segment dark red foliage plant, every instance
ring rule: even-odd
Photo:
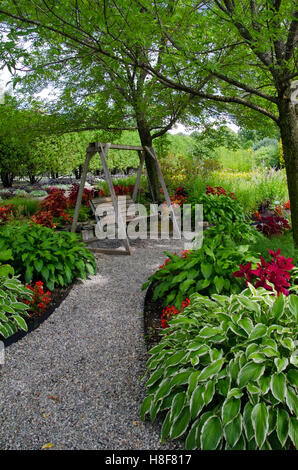
[[[235,194],[229,191],[228,193],[223,187],[219,186],[215,187],[215,188],[209,185],[207,185],[206,188],[206,194],[211,194],[220,196],[221,195],[227,196],[231,198],[232,199],[236,199],[236,198]]]
[[[62,212],[67,208],[68,202],[67,198],[63,189],[56,188],[52,188],[51,192],[41,203],[41,208],[39,212],[50,212],[53,218],[54,217],[59,217]]]
[[[11,204],[5,204],[7,205],[0,206],[0,222],[6,222],[10,216],[12,216],[14,208],[15,207]]]
[[[291,228],[290,227],[288,220],[281,216],[277,214],[269,216],[264,217],[266,216],[259,215],[258,220],[258,222],[256,226],[257,230],[258,230],[268,237],[278,235],[280,235],[287,230]]]
[[[134,185],[130,185],[126,186],[122,185],[114,185],[114,190],[117,196],[126,195],[130,195],[132,194],[134,189]]]
[[[239,265],[240,270],[233,273],[233,277],[244,278],[246,285],[251,284],[256,288],[261,287],[269,291],[273,290],[271,283],[278,295],[281,293],[285,295],[289,295],[289,289],[290,285],[289,280],[291,275],[290,272],[294,267],[292,258],[286,258],[281,254],[281,250],[279,248],[276,252],[269,250],[271,258],[270,262],[266,262],[264,258],[260,256],[260,261],[257,265],[257,269],[252,269],[252,264],[251,262],[244,265]]]
[[[78,183],[73,183],[72,187],[70,188],[70,192],[68,198],[68,204],[70,207],[74,207],[76,203],[79,190],[80,186]],[[89,204],[89,200],[92,199],[92,198],[94,194],[94,190],[85,188],[84,189],[82,197],[82,204],[88,206]]]

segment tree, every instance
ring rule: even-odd
[[[162,63],[164,42],[156,43],[156,37],[147,35],[145,43],[132,21],[124,32],[126,10],[117,2],[94,2],[91,7],[88,1],[76,2],[69,0],[65,2],[24,0],[12,1],[3,1],[0,10],[0,20],[7,34],[2,58],[10,69],[15,71],[14,85],[18,85],[22,82],[25,86],[24,90],[31,94],[44,87],[54,85],[59,91],[56,101],[47,110],[52,114],[60,117],[56,122],[57,132],[103,129],[113,131],[136,129],[142,146],[152,147],[154,139],[162,136],[184,115],[186,107],[192,98],[183,93],[171,90],[148,72],[137,66],[139,62],[147,62],[153,54],[161,69],[166,65]],[[145,161],[153,200],[159,201],[161,197],[156,167],[150,155],[145,152]],[[132,8],[130,21],[135,14],[142,14],[142,7],[136,3]],[[16,72],[20,69],[27,74],[23,78]],[[23,36],[28,41],[24,47]],[[170,6],[167,13],[171,14]]]
[[[171,1],[174,12],[171,18],[167,17],[161,4],[156,7],[155,35],[159,27],[160,36],[168,47],[163,50],[168,58],[168,68],[163,72],[153,61],[138,64],[169,87],[208,101],[228,104],[232,114],[247,110],[272,121],[278,126],[281,136],[290,198],[294,244],[298,250],[298,131],[297,108],[294,91],[295,79],[298,75],[297,65],[298,13],[295,3],[290,0],[245,0],[238,2],[227,0],[215,0],[196,2],[186,0],[185,2]]]

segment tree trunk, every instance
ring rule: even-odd
[[[75,169],[74,170],[75,177],[77,180],[81,179],[83,165],[79,165],[79,167]]]
[[[2,171],[1,174],[1,179],[3,186],[3,187],[7,188],[12,187],[13,182],[14,178],[14,174],[6,171]]]
[[[294,246],[297,254],[298,246],[298,132],[297,105],[291,101],[291,94],[290,85],[284,90],[279,102],[279,110],[280,120],[279,124],[280,128],[286,171],[291,211],[291,218],[293,233]]]
[[[161,197],[159,180],[155,164],[153,158],[145,151],[145,161],[148,178],[148,183],[153,203],[159,203],[163,201]],[[147,146],[152,148],[152,138],[150,132],[145,123],[144,119],[139,118],[137,121],[138,127],[138,131],[141,143],[143,147]]]
[[[37,180],[36,179],[36,175],[31,173],[28,173],[29,181],[31,185],[34,185],[35,184]]]

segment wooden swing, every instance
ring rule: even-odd
[[[166,186],[158,160],[155,151],[153,147],[132,146],[98,142],[96,143],[90,143],[86,151],[86,156],[81,178],[80,186],[77,198],[71,230],[71,232],[75,232],[77,227],[80,208],[90,162],[96,153],[99,153],[105,176],[112,199],[102,198],[95,198],[90,201],[90,206],[97,222],[101,222],[96,214],[96,209],[99,204],[109,202],[113,202],[114,213],[110,223],[117,223],[119,230],[125,235],[121,240],[125,250],[98,248],[90,248],[94,253],[117,254],[131,255],[131,250],[126,228],[122,216],[130,202],[135,204],[141,177],[145,159],[145,151],[154,161],[157,172],[170,213],[172,219],[175,232],[179,235],[180,231]],[[137,173],[136,181],[131,199],[122,200],[120,205],[114,189],[111,175],[107,163],[107,154],[110,149],[127,150],[133,150],[138,152],[140,163]],[[140,219],[137,215],[134,219],[128,217],[128,221]],[[98,240],[97,238],[92,238],[86,242],[90,242]]]

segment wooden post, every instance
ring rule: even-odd
[[[96,152],[88,152],[88,148],[81,178],[80,186],[77,198],[76,203],[73,220],[71,228],[71,232],[75,232],[77,227],[79,212],[81,205],[82,198],[85,185],[89,166],[90,161]]]
[[[139,184],[141,179],[142,171],[144,163],[145,158],[144,156],[144,152],[140,151],[138,151],[139,158],[140,160],[140,164],[138,170],[136,181],[133,192],[132,197],[133,202],[134,202],[135,204],[137,195]]]
[[[181,234],[176,218],[167,189],[158,160],[153,147],[149,148],[147,145],[145,148],[152,157],[154,160],[156,165],[157,171],[159,178],[165,197],[168,206],[171,214],[173,223],[174,231],[178,238],[180,238]]]
[[[115,213],[115,220],[117,220],[118,226],[123,234],[125,234],[125,238],[123,239],[123,243],[128,253],[130,254],[130,246],[127,235],[125,226],[123,222],[122,217],[118,210],[118,204],[117,199],[109,170],[107,164],[106,158],[108,151],[111,146],[111,143],[108,143],[103,147],[101,143],[99,143],[100,148],[99,151],[104,171],[105,175],[109,188],[112,199],[113,204]]]

